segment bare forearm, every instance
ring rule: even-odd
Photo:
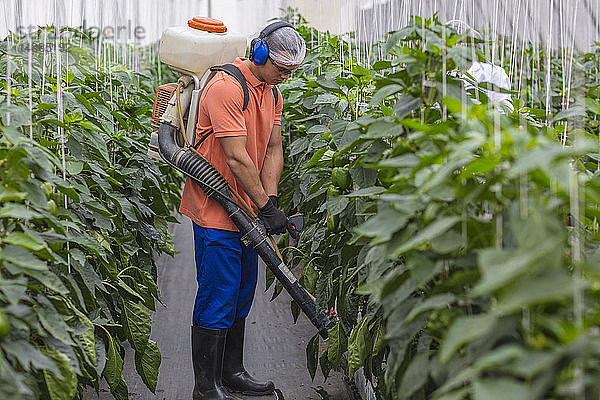
[[[283,168],[283,151],[281,146],[274,146],[274,148],[267,149],[266,157],[265,158],[261,175],[261,179],[264,190],[268,195],[277,195],[278,191],[278,187]]]
[[[260,180],[259,175],[250,157],[241,157],[237,159],[231,159],[227,160],[230,169],[238,183],[244,191],[259,208],[265,205],[268,200],[268,197],[264,190]]]

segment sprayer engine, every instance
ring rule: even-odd
[[[210,68],[216,65],[232,62],[238,57],[244,55],[247,43],[247,39],[243,34],[228,32],[223,22],[213,19],[196,17],[189,21],[187,26],[171,27],[164,31],[161,38],[159,48],[159,56],[162,63],[168,65],[174,73],[186,80],[182,82],[181,78],[178,83],[170,83],[159,86],[155,98],[151,124],[152,134],[148,151],[148,155],[153,158],[161,159],[158,149],[158,129],[161,123],[168,123],[181,130],[185,134],[178,138],[179,145],[183,145],[182,141],[190,141],[194,138],[197,115],[197,108],[202,88],[210,78]],[[185,83],[180,86],[180,105],[184,126],[180,128],[181,122],[175,94],[179,83]]]
[[[158,160],[162,160],[159,153],[158,142],[158,130],[160,126],[160,120],[167,108],[169,102],[175,93],[177,87],[177,83],[170,83],[159,86],[155,98],[152,115],[151,126],[152,131],[149,145],[148,154],[150,157]]]

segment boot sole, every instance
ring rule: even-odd
[[[263,396],[270,395],[276,392],[274,390],[262,392],[250,391],[244,391],[234,390],[227,387],[226,388],[232,393],[239,394],[249,396]]]

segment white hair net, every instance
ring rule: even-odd
[[[466,35],[475,39],[482,39],[482,35],[476,30],[463,21],[457,19],[455,20],[448,21],[445,25],[454,30],[460,35]]]
[[[267,43],[269,50],[269,57],[274,61],[280,64],[288,66],[292,66],[301,64],[305,57],[306,53],[306,45],[304,40],[296,30],[290,27],[283,27],[275,31],[263,40]]]

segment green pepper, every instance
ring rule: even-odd
[[[336,167],[344,167],[348,165],[349,163],[349,157],[347,153],[336,152],[333,156],[333,166]]]
[[[337,196],[340,194],[340,190],[336,187],[334,185],[330,185],[328,188],[327,193],[327,198],[329,198]]]
[[[332,215],[328,213],[327,220],[327,229],[331,232],[335,232],[338,230],[339,222],[339,216],[337,215]]]
[[[0,338],[7,336],[10,331],[10,321],[4,312],[0,311]]]
[[[332,171],[332,183],[337,187],[341,189],[346,189],[350,187],[352,182],[350,174],[347,167],[334,167]]]

